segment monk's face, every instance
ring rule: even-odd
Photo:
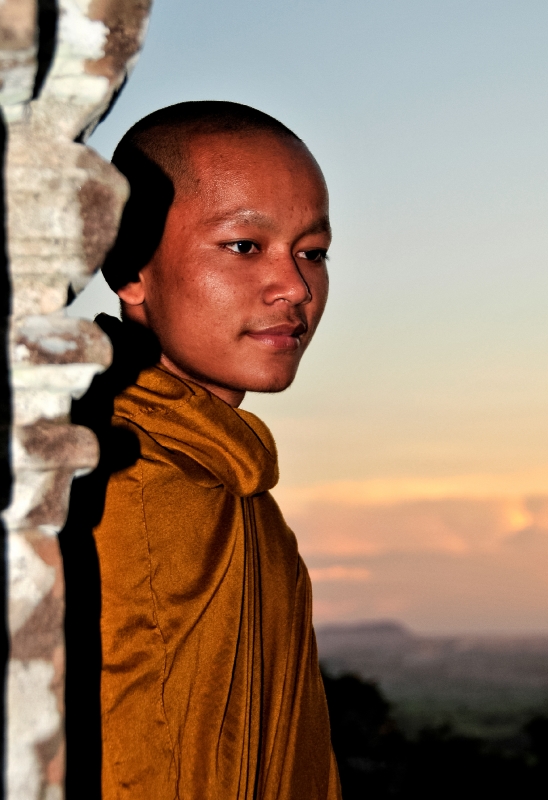
[[[329,290],[325,255],[330,242],[327,193],[322,173],[302,144],[263,133],[239,135],[204,135],[194,139],[189,149],[193,180],[176,192],[175,200],[168,213],[163,238],[151,262],[141,271],[139,283],[129,284],[119,291],[126,315],[151,327],[160,341],[163,363],[177,374],[197,381],[236,406],[246,391],[277,392],[287,388],[293,381],[301,358],[314,333],[323,312]]]

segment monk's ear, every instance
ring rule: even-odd
[[[139,276],[139,280],[134,282],[130,282],[117,289],[116,292],[123,303],[133,306],[142,305],[145,299],[145,292],[144,283],[140,273]]]

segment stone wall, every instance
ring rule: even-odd
[[[70,284],[78,293],[102,262],[115,237],[127,191],[126,182],[114,168],[83,143],[119,93],[141,50],[151,0],[10,0],[0,2],[0,99],[7,131],[4,164],[8,272],[11,285],[11,316],[9,322],[9,355],[12,401],[11,464],[13,479],[10,504],[3,514],[8,543],[8,598],[10,651],[7,682],[6,796],[11,800],[60,800],[63,796],[64,760],[63,698],[64,654],[63,629],[64,595],[62,563],[56,535],[64,524],[72,477],[94,468],[98,456],[96,440],[89,430],[70,424],[71,399],[84,394],[94,375],[110,363],[110,343],[93,323],[63,315]]]

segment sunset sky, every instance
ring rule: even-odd
[[[282,479],[276,495],[297,535],[314,582],[316,622],[388,618],[403,621],[419,631],[548,631],[548,47],[548,4],[542,0],[380,0],[155,0],[145,51],[115,109],[89,141],[106,158],[131,123],[158,107],[188,99],[225,99],[251,104],[281,119],[306,141],[324,170],[331,193],[334,239],[330,259],[331,293],[328,310],[292,389],[279,396],[248,396],[244,405],[269,423],[279,445]],[[116,306],[97,280],[74,304],[87,317]]]

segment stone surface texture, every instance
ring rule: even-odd
[[[11,503],[2,516],[8,532],[9,616],[10,652],[7,693],[6,797],[10,800],[59,800],[63,797],[64,759],[63,701],[64,652],[63,631],[64,595],[62,563],[56,535],[64,523],[72,477],[94,468],[98,457],[97,441],[89,430],[69,424],[71,399],[83,395],[95,374],[110,364],[110,344],[95,324],[65,316],[64,310],[69,284],[78,293],[101,264],[115,237],[127,192],[126,182],[117,171],[83,143],[120,91],[140,52],[151,0],[0,0],[0,101],[7,130],[7,147],[4,159],[7,246],[12,296],[10,335],[10,373],[13,396],[12,469],[14,478]]]

